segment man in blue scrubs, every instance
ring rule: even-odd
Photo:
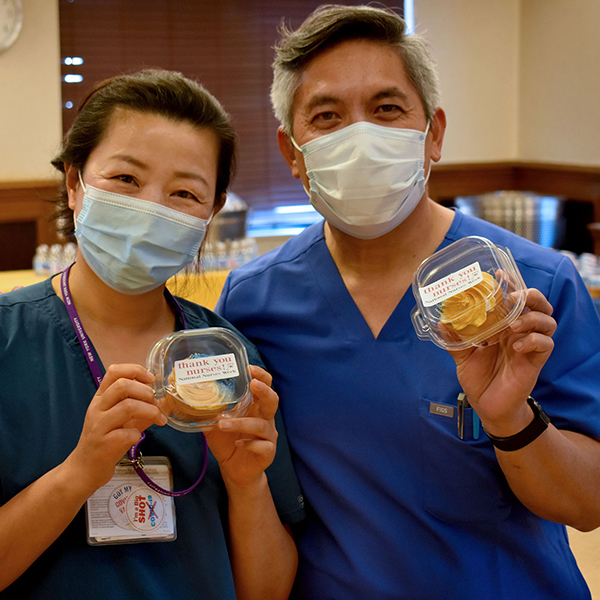
[[[582,599],[591,597],[570,550],[564,524],[588,531],[600,525],[600,325],[590,297],[570,260],[490,224],[444,208],[428,198],[426,182],[432,163],[440,159],[446,119],[438,103],[437,76],[425,43],[417,36],[404,36],[404,22],[393,12],[376,8],[333,6],[315,11],[297,31],[284,30],[277,51],[272,98],[279,121],[278,143],[294,177],[300,178],[314,206],[325,218],[285,244],[229,276],[217,309],[257,345],[275,381],[296,469],[308,503],[308,520],[296,531],[301,560],[294,597],[310,599],[428,599]],[[450,353],[416,336],[409,316],[415,302],[410,288],[414,271],[431,253],[469,235],[480,235],[510,249],[528,288],[526,310],[500,343]],[[457,398],[464,391],[472,405],[460,412]],[[464,417],[459,437],[457,418],[462,411]]]

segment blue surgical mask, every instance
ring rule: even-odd
[[[130,295],[141,294],[157,288],[194,260],[205,235],[206,228],[210,220],[197,218],[156,203],[98,189],[82,183],[84,191],[83,206],[76,220],[75,236],[84,259],[96,275],[107,285],[118,292]]]

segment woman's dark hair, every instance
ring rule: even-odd
[[[82,171],[91,153],[103,139],[111,122],[111,118],[116,109],[122,108],[143,113],[159,115],[172,120],[186,122],[199,129],[208,128],[216,134],[219,144],[219,150],[215,202],[219,203],[222,195],[227,189],[235,171],[235,135],[229,116],[218,101],[200,84],[183,76],[179,73],[165,70],[148,69],[131,74],[113,77],[97,84],[82,102],[74,122],[64,139],[62,152],[52,161],[53,166],[64,174],[64,163]],[[56,201],[55,214],[58,233],[68,238],[72,237],[74,230],[72,211],[69,207],[65,180]]]

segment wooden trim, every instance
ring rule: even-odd
[[[495,162],[491,163],[473,163],[433,165],[429,183],[429,193],[432,198],[441,201],[465,195],[467,196],[502,190],[514,189],[514,172],[515,164],[510,162]]]
[[[593,207],[593,216],[590,223],[585,217],[576,220],[575,227],[580,244],[586,247],[585,237],[589,236],[591,247],[596,255],[600,255],[600,167],[591,167],[570,165],[515,161],[490,163],[435,165],[432,169],[429,188],[430,196],[441,202],[450,201],[458,196],[471,196],[501,190],[514,190],[561,196],[567,200],[579,203],[591,203]],[[582,225],[584,229],[577,229]],[[577,210],[581,212],[581,206]]]
[[[514,161],[516,162],[505,162],[446,164],[433,166],[430,181],[430,193],[433,198],[442,200],[462,195],[473,195],[500,190],[517,190],[564,196],[567,199],[594,203],[596,220],[600,221],[600,167],[592,167],[558,164]]]
[[[600,167],[585,167],[564,165],[533,163],[520,163],[515,166],[515,183],[516,189],[563,196],[567,199],[594,203],[594,219],[600,222]]]
[[[51,201],[57,196],[59,185],[56,181],[31,181],[29,182],[0,182],[0,223],[36,222],[36,241],[38,245],[42,243],[52,244],[60,241],[50,220],[53,210],[53,205]]]

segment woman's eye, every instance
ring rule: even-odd
[[[199,201],[198,197],[194,194],[186,190],[179,190],[173,195],[183,198],[192,200]]]
[[[121,175],[115,176],[114,179],[118,179],[118,180],[123,182],[124,183],[134,183],[135,181],[134,177],[130,175],[122,174]]]

